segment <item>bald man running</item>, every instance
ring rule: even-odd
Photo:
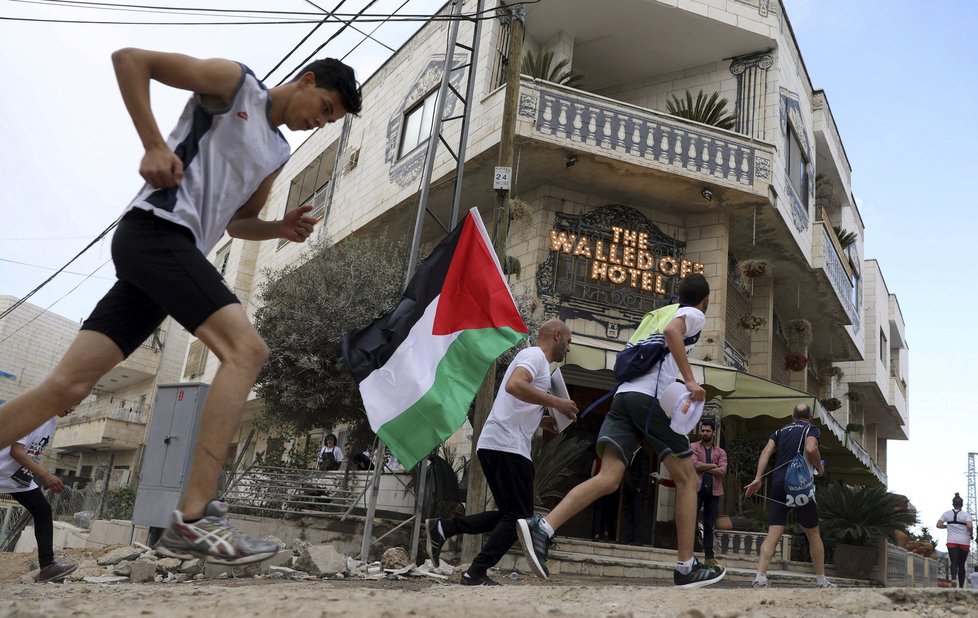
[[[578,408],[572,400],[549,395],[551,380],[550,363],[564,361],[571,341],[571,330],[562,320],[550,319],[541,326],[535,346],[524,349],[517,354],[504,375],[502,384],[478,441],[477,454],[498,510],[459,517],[427,520],[428,551],[433,563],[438,567],[440,551],[446,539],[459,534],[479,534],[491,532],[481,551],[460,578],[463,585],[483,586],[499,584],[487,576],[487,571],[499,561],[517,540],[516,521],[532,516],[534,468],[531,459],[531,440],[538,426],[555,432],[553,420],[543,417],[544,406],[549,407],[572,419],[576,419]]]

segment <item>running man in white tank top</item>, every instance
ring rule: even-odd
[[[113,237],[112,250],[118,281],[95,308],[54,372],[39,386],[0,406],[0,450],[88,396],[99,379],[138,347],[169,314],[203,342],[222,361],[204,405],[194,460],[179,509],[161,538],[158,552],[177,558],[199,557],[215,563],[237,565],[264,559],[278,551],[279,543],[251,540],[227,524],[226,506],[214,500],[220,468],[249,392],[267,356],[267,347],[238,301],[206,256],[224,234],[249,240],[284,239],[301,243],[311,234],[315,220],[308,215],[311,205],[294,209],[276,222],[258,218],[276,176],[290,154],[289,146],[277,128],[283,124],[292,130],[311,130],[361,111],[361,98],[353,69],[334,59],[319,60],[302,69],[294,81],[268,90],[244,65],[224,59],[197,59],[185,55],[125,48],[111,55],[122,97],[145,151],[138,171],[146,183],[128,207]],[[193,93],[174,131],[164,140],[150,106],[151,80]]]

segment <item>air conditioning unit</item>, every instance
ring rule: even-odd
[[[358,148],[351,151],[348,156],[346,164],[344,170],[344,174],[350,171],[357,166],[359,161],[360,155],[360,149]]]

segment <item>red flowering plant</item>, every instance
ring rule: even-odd
[[[807,355],[798,353],[791,353],[786,355],[785,360],[785,368],[792,371],[803,371],[806,367],[808,363],[808,359]]]

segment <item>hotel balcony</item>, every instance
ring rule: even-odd
[[[158,329],[126,359],[117,365],[100,379],[93,390],[100,393],[111,393],[151,378],[157,374],[159,369],[166,338],[166,331],[162,329]]]
[[[102,398],[79,405],[73,413],[59,420],[52,447],[61,451],[94,450],[125,450],[137,448],[143,441],[150,406],[138,402],[102,397]]]

